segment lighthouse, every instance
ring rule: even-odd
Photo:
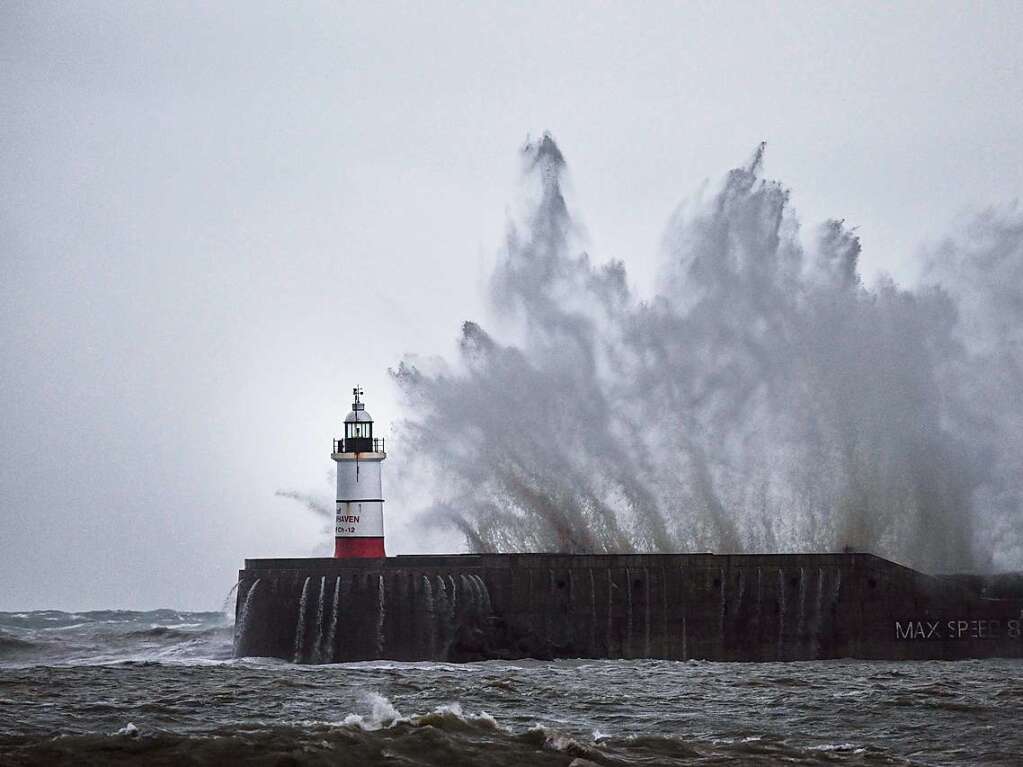
[[[334,558],[385,558],[381,464],[386,457],[383,439],[373,436],[373,421],[362,400],[363,392],[360,386],[353,390],[354,399],[352,410],[345,418],[343,439],[334,440],[331,458],[337,463],[337,490]]]

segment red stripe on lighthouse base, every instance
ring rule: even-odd
[[[336,537],[334,558],[385,558],[384,537]]]

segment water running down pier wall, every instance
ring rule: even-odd
[[[847,657],[889,659],[1023,657],[1023,592],[1018,577],[929,576],[868,554],[723,555],[612,555],[488,554],[484,555],[408,556],[374,560],[280,559],[247,560],[239,578],[236,654],[277,657],[301,663],[325,663],[376,659],[460,661],[526,658],[651,658],[744,661],[808,660]]]

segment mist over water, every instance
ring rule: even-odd
[[[405,394],[407,418],[399,425],[404,454],[433,501],[424,518],[460,530],[472,551],[657,552],[679,551],[758,552],[865,550],[930,571],[1018,568],[1023,562],[1020,515],[1023,486],[1023,215],[1017,206],[979,215],[925,254],[921,283],[909,290],[884,277],[866,286],[857,270],[861,244],[854,230],[838,219],[802,230],[785,186],[762,177],[764,145],[719,183],[680,207],[666,228],[661,274],[653,297],[634,295],[623,261],[595,264],[585,252],[562,190],[567,164],[551,136],[523,147],[524,209],[510,222],[503,253],[492,279],[492,304],[505,341],[470,320],[464,324],[456,361],[406,359],[393,373]]]

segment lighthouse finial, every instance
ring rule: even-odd
[[[364,393],[361,386],[357,386],[353,388],[354,401],[358,405],[361,401],[361,397]]]

